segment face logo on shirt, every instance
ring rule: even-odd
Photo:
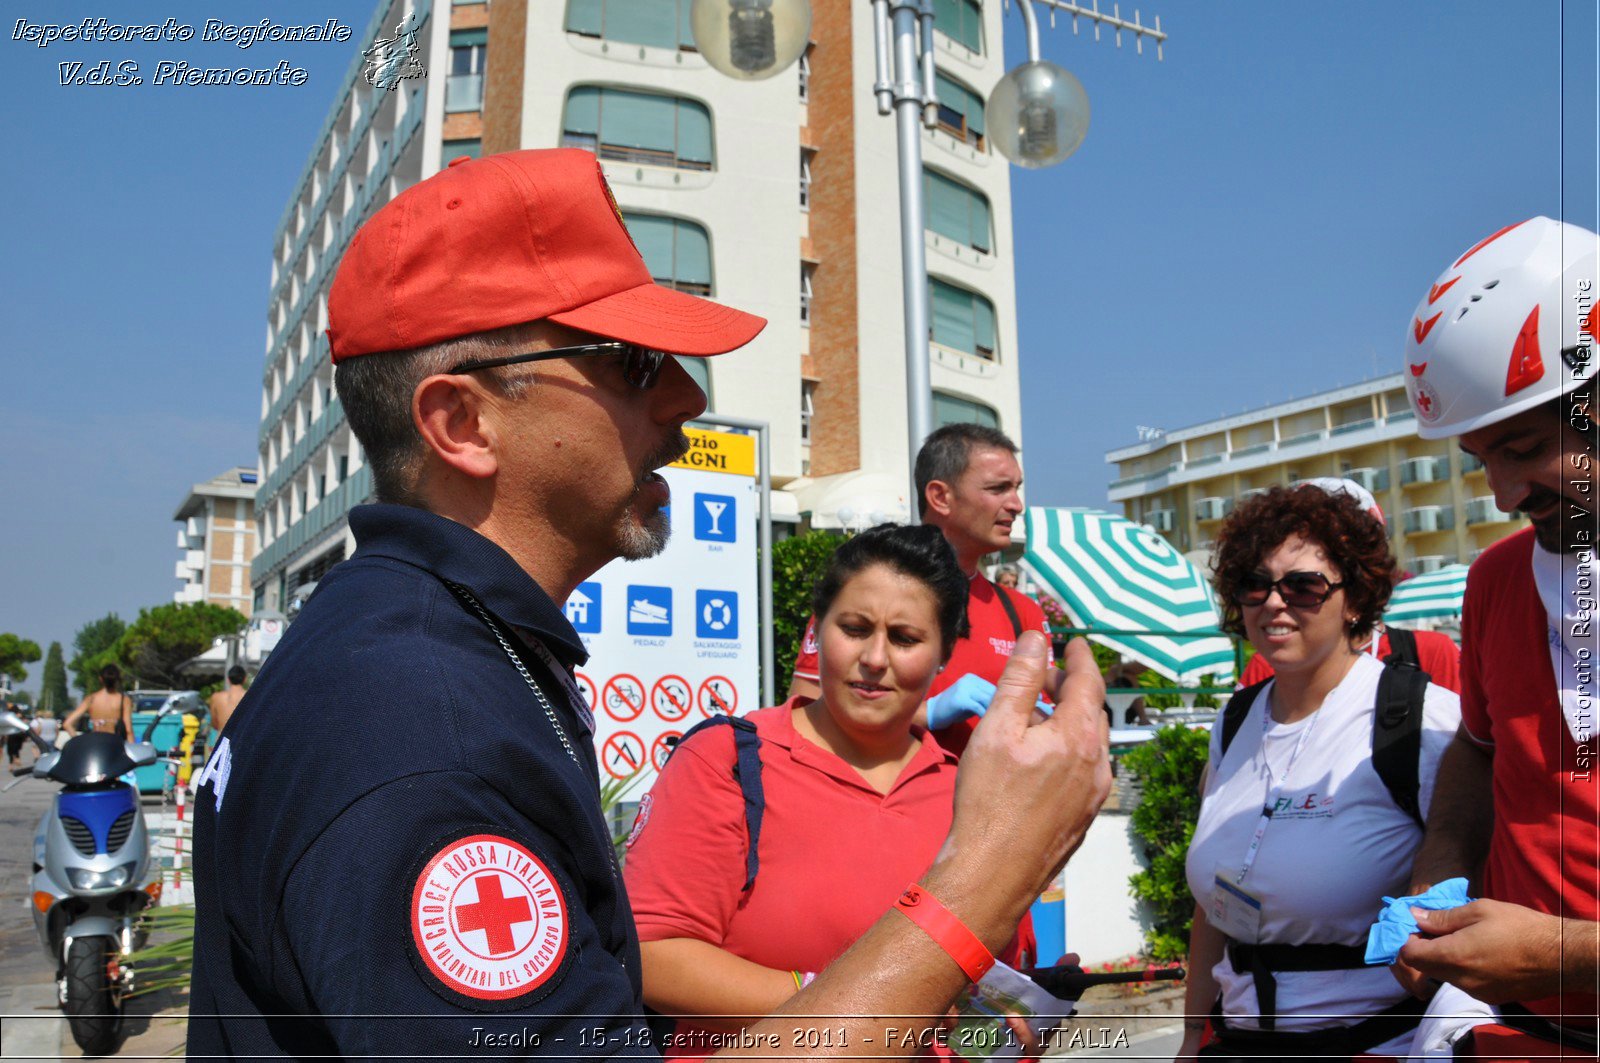
[[[626,848],[631,849],[647,824],[652,809],[653,795],[647,792],[641,799],[638,808],[635,821],[625,843]]]
[[[480,1001],[504,1001],[518,998],[540,987],[559,969],[567,949],[569,930],[566,902],[559,885],[544,863],[520,843],[499,836],[477,833],[446,844],[422,867],[411,897],[410,920],[413,941],[423,966],[444,988]]]

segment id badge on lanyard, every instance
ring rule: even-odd
[[[1266,735],[1271,722],[1270,705],[1262,698],[1262,729],[1261,756],[1268,780],[1260,814],[1241,864],[1218,863],[1215,871],[1211,900],[1207,910],[1209,920],[1232,939],[1248,943],[1258,943],[1262,913],[1262,900],[1243,885],[1256,859],[1279,798],[1286,786],[1293,767],[1307,743],[1316,721],[1315,714],[1302,732],[1282,774],[1274,783],[1266,753]]]

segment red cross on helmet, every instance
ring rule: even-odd
[[[1595,354],[1597,253],[1600,237],[1586,229],[1543,216],[1496,231],[1470,248],[1446,269],[1423,297],[1407,327],[1405,384],[1421,438],[1436,439],[1459,435],[1502,420],[1573,390],[1593,375]]]

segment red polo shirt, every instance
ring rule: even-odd
[[[735,757],[732,727],[715,728],[678,747],[650,793],[648,817],[636,829],[623,871],[641,942],[686,937],[705,941],[758,964],[780,970],[821,971],[867,931],[910,884],[924,874],[948,832],[952,820],[956,760],[923,732],[915,755],[886,794],[877,793],[851,765],[795,732],[792,716],[804,698],[749,713],[759,735],[765,810],[760,837],[758,874],[750,892],[743,895],[748,841],[742,794],[733,774]],[[1024,965],[1015,945],[999,958],[1013,966]],[[687,1047],[674,1054],[704,1054],[704,1049]]]
[[[1532,527],[1493,545],[1471,565],[1464,602],[1461,706],[1464,725],[1473,738],[1493,751],[1494,824],[1484,874],[1484,895],[1565,918],[1600,920],[1600,778],[1597,774],[1595,739],[1581,746],[1570,735],[1559,703],[1548,642],[1549,622],[1531,573]],[[1556,1021],[1562,1013],[1592,1023],[1600,1001],[1592,987],[1522,1004]]]

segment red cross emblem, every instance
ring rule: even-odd
[[[477,876],[478,900],[472,903],[458,905],[454,911],[456,922],[461,931],[483,931],[486,936],[490,955],[496,955],[511,951],[514,946],[512,927],[516,924],[534,921],[527,897],[505,897],[498,872],[487,872]]]
[[[413,888],[410,913],[413,942],[423,966],[445,989],[482,1000],[505,1000],[529,993],[557,973],[564,959],[568,937],[567,903],[560,885],[543,861],[522,844],[501,836],[476,834],[447,843],[426,863]]]

